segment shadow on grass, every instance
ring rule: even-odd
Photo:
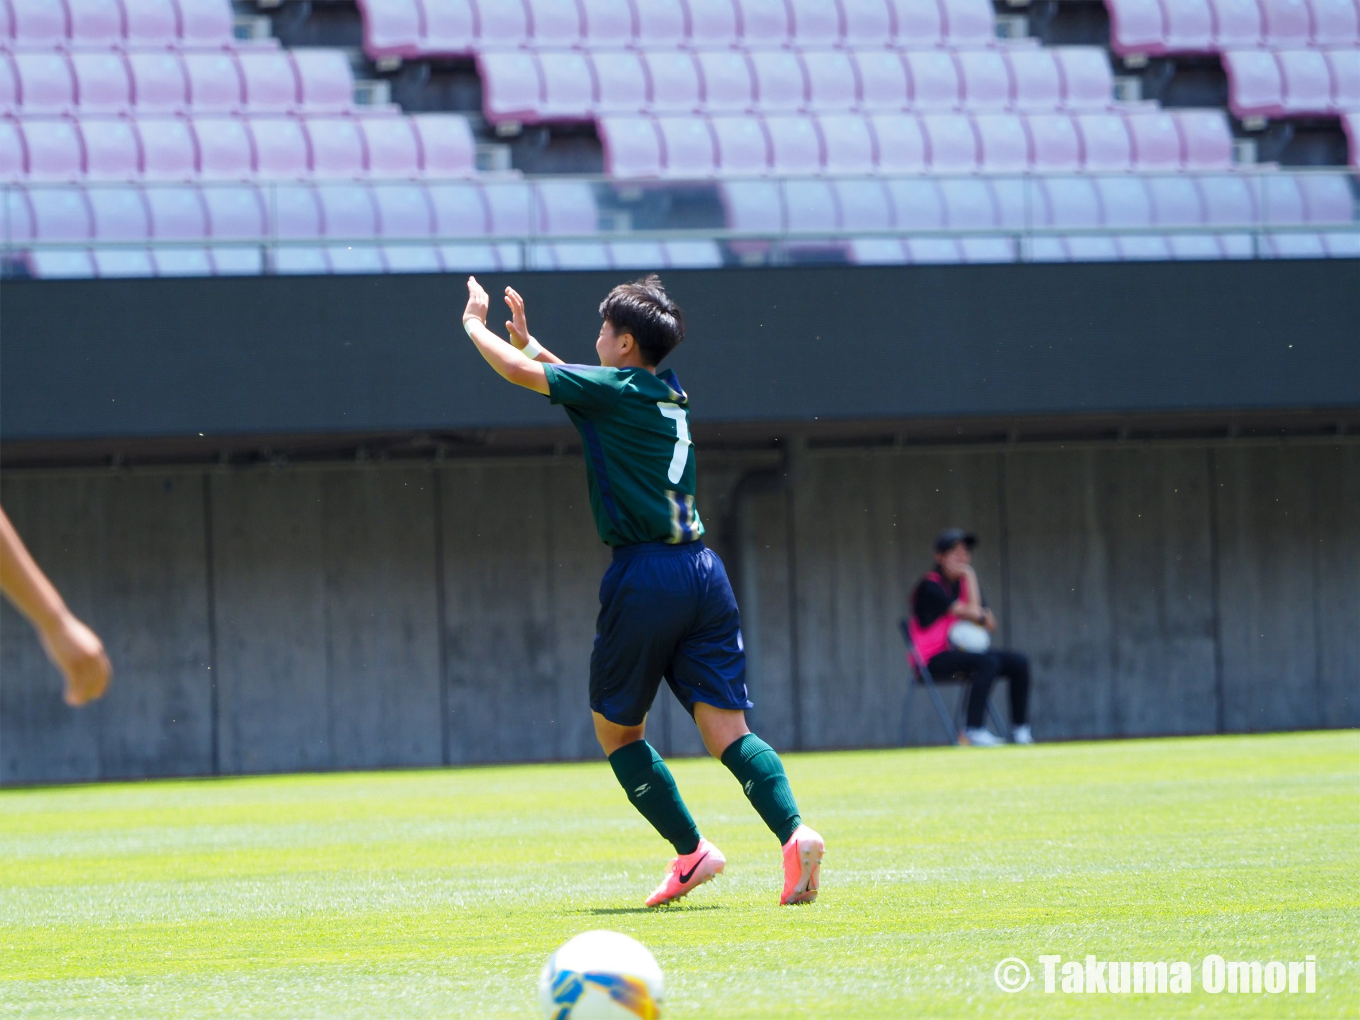
[[[590,908],[577,911],[576,913],[599,915],[650,914],[679,911],[690,912],[724,910],[725,906],[717,904],[696,905],[677,905],[658,907],[644,907]]]

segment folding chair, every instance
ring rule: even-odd
[[[961,682],[961,693],[953,716],[949,713],[939,692],[937,682],[912,641],[907,621],[899,620],[899,628],[906,646],[906,656],[913,675],[913,680],[909,686],[904,707],[902,727],[902,744],[906,744],[909,737],[909,726],[916,685],[924,687],[937,713],[944,732],[946,743],[959,744],[962,730],[961,720],[971,693],[971,678],[961,674],[956,674],[939,682]],[[1009,728],[1005,726],[988,693],[987,710],[994,730],[1003,737],[1009,737]]]

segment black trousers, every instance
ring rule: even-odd
[[[1012,725],[1018,726],[1026,723],[1030,675],[1028,658],[1023,654],[1007,650],[994,650],[980,654],[964,652],[951,649],[932,657],[927,664],[937,682],[959,672],[970,676],[972,685],[965,724],[970,728],[981,728],[984,724],[987,699],[994,681],[999,675],[1009,679],[1009,694]]]

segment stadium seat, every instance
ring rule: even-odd
[[[950,237],[910,237],[903,240],[903,247],[909,264],[955,264],[962,261],[962,253],[957,239]]]
[[[54,45],[65,41],[69,35],[64,4],[45,0],[7,0],[14,38],[18,43],[28,46]]]
[[[768,50],[749,53],[749,58],[756,85],[757,102],[760,109],[766,112],[793,111],[803,108],[807,100],[805,74],[797,55],[790,51]]]
[[[891,229],[893,221],[893,210],[890,197],[882,182],[875,180],[834,180],[831,184],[840,213],[840,221],[843,229],[852,232],[858,231],[871,232]]]
[[[1331,73],[1333,88],[1333,108],[1339,111],[1360,111],[1360,47],[1349,50],[1330,50],[1326,55]]]
[[[876,141],[878,169],[884,174],[910,174],[924,172],[927,162],[927,151],[919,120],[914,115],[898,114],[871,114],[868,119]]]
[[[114,50],[102,51],[81,51],[71,54],[71,66],[75,81],[75,99],[82,115],[103,112],[120,112],[130,108],[132,101],[132,88],[127,64],[122,54]]]
[[[726,215],[727,227],[735,232],[774,235],[784,231],[784,214],[780,188],[774,182],[758,181],[728,181],[721,186],[721,196]]]
[[[724,262],[721,250],[715,241],[704,239],[687,239],[685,240],[667,240],[662,243],[669,267],[697,269],[710,268],[721,268]]]
[[[365,53],[375,59],[387,57],[409,57],[427,51],[421,36],[422,11],[419,0],[356,0],[363,19]]]
[[[854,109],[859,104],[858,89],[855,68],[849,56],[843,52],[830,50],[806,51],[801,55],[808,88],[808,107],[813,110],[829,112]]]
[[[669,256],[662,242],[651,240],[611,240],[606,244],[610,265],[615,269],[652,270],[670,267]]]
[[[843,18],[843,39],[847,45],[881,46],[893,37],[893,21],[889,0],[841,0],[841,10]]]
[[[93,236],[96,242],[120,247],[95,246],[92,253],[96,274],[101,277],[142,277],[154,275],[154,268],[145,245],[151,235],[147,207],[140,189],[128,186],[90,188],[86,194],[92,218]]]
[[[1030,139],[1030,151],[1034,169],[1043,172],[1054,172],[1077,169],[1080,164],[1080,143],[1073,123],[1070,117],[1060,114],[1032,114],[1024,118]]]
[[[136,127],[141,144],[143,176],[151,180],[190,180],[197,174],[197,164],[194,140],[188,122],[179,118],[142,117],[137,120]]]
[[[177,55],[169,52],[133,51],[126,56],[132,80],[132,96],[139,113],[172,113],[186,108],[189,103],[188,83],[182,62]]]
[[[958,114],[924,114],[920,119],[927,146],[927,155],[931,171],[938,173],[966,173],[974,171],[978,165],[977,139],[968,117]]]
[[[1360,9],[1350,0],[1310,0],[1313,27],[1312,42],[1319,46],[1349,46],[1360,45]]]
[[[541,88],[537,61],[532,54],[521,52],[480,52],[477,58],[478,71],[483,85],[483,110],[487,120],[493,123],[510,120],[531,120],[535,117],[541,101]]]
[[[588,45],[594,47],[616,47],[628,45],[633,41],[635,31],[632,7],[628,0],[580,0],[583,17],[582,36]]]
[[[1170,228],[1202,225],[1205,221],[1205,214],[1202,200],[1193,178],[1186,176],[1154,176],[1146,179],[1145,184],[1148,191],[1155,224]]]
[[[481,189],[472,183],[462,184],[431,184],[428,189],[441,261],[445,270],[471,272],[515,268],[520,264],[518,246],[512,245],[505,248],[508,259],[498,256],[497,247],[484,241],[488,231],[487,209]]]
[[[1313,114],[1325,114],[1333,111],[1332,77],[1325,54],[1315,50],[1281,50],[1276,53],[1283,79],[1283,111],[1290,115]]]
[[[996,27],[994,10],[988,0],[939,0],[944,17],[945,39],[952,47],[963,47],[989,46],[996,44]]]
[[[1225,174],[1220,176],[1202,176],[1195,179],[1203,206],[1206,225],[1219,227],[1252,228],[1259,222],[1256,199],[1246,177]],[[1220,234],[1217,238],[1227,254],[1241,253],[1243,241],[1250,248],[1250,234]]]
[[[1235,50],[1223,54],[1223,64],[1229,80],[1229,107],[1238,117],[1259,116],[1275,116],[1284,112],[1284,84],[1275,53],[1265,50]]]
[[[891,237],[855,237],[850,239],[847,249],[847,259],[851,264],[862,265],[894,265],[905,264],[909,261],[901,240]]]
[[[209,180],[247,180],[254,172],[251,139],[245,123],[241,118],[228,116],[198,116],[193,119],[192,127],[197,145],[199,177]]]
[[[242,79],[245,104],[252,113],[289,111],[299,105],[299,91],[295,66],[288,54],[281,50],[243,50],[236,54]]]
[[[421,172],[421,148],[415,132],[413,119],[401,116],[369,116],[355,119],[364,139],[364,148],[368,155],[368,169],[370,176],[377,178],[416,178]]]
[[[771,157],[770,166],[775,173],[783,175],[814,174],[820,171],[823,161],[821,142],[814,122],[810,117],[795,115],[774,115],[763,118],[769,140]]]
[[[529,12],[532,45],[539,48],[573,46],[580,40],[582,27],[579,9],[574,0],[523,0]],[[481,6],[487,6],[484,1]]]
[[[32,219],[31,234],[34,240],[50,242],[85,242],[92,237],[91,212],[84,189],[69,187],[32,187],[25,190]],[[16,238],[24,237],[22,232],[15,231]]]
[[[535,232],[542,235],[555,236],[596,234],[599,229],[597,205],[593,187],[582,181],[544,180],[533,185],[533,198],[537,213]]]
[[[475,172],[475,142],[467,119],[459,115],[440,113],[410,115],[409,122],[420,143],[422,171],[429,177],[463,177]]]
[[[702,93],[698,68],[691,54],[684,52],[657,51],[645,54],[644,60],[650,84],[649,106],[657,112],[683,113],[697,111],[702,105]]]
[[[1000,52],[995,50],[963,50],[953,54],[960,74],[963,102],[965,109],[974,111],[1007,108],[1011,101],[1011,85],[1009,72],[1004,58]]]
[[[229,0],[176,0],[180,16],[179,21],[180,37],[186,43],[197,45],[223,45],[231,42],[233,31],[233,15]]]
[[[153,241],[190,242],[176,245],[156,245],[151,248],[151,257],[158,275],[175,276],[211,276],[212,268],[206,245],[190,243],[201,242],[206,238],[206,211],[198,188],[184,186],[148,188],[144,193],[148,208]]]
[[[1159,49],[1167,52],[1200,53],[1212,52],[1214,45],[1214,16],[1209,0],[1175,0],[1166,4],[1164,9],[1166,29],[1164,40]]]
[[[992,193],[984,180],[973,178],[955,178],[939,181],[939,191],[942,199],[945,225],[951,229],[963,231],[992,230],[998,226],[997,214]]]
[[[340,116],[305,117],[303,123],[309,144],[312,176],[319,179],[355,178],[364,175],[366,167],[363,139],[356,119]]]
[[[1077,229],[1088,230],[1101,227],[1101,211],[1099,197],[1093,181],[1083,177],[1060,175],[1039,178],[1036,184],[1035,222],[1036,226],[1057,229]],[[1083,255],[1094,254],[1082,241],[1075,246]],[[1063,237],[1064,245],[1071,239]],[[1108,249],[1113,253],[1112,241]]]
[[[829,114],[816,117],[816,122],[822,138],[822,150],[824,154],[824,168],[828,173],[864,175],[872,173],[876,168],[874,149],[874,138],[868,123],[862,116],[851,114]]]
[[[119,0],[65,0],[68,18],[68,34],[73,43],[81,45],[104,46],[115,46],[121,43],[123,36],[123,16]]]
[[[1271,224],[1298,224],[1307,222],[1303,193],[1295,176],[1287,174],[1257,176],[1251,180],[1257,199],[1261,222]]]
[[[308,176],[310,172],[308,144],[301,122],[294,117],[252,117],[247,124],[252,137],[258,176],[268,179],[296,179]]]
[[[896,45],[904,49],[922,49],[941,45],[945,37],[945,22],[939,4],[934,0],[888,0],[893,16]]]
[[[880,51],[862,50],[854,54],[854,61],[859,74],[861,105],[865,110],[899,111],[908,107],[910,103],[910,85],[906,69],[899,54],[893,51]]]
[[[358,184],[322,184],[315,189],[320,212],[323,236],[331,241],[323,248],[329,269],[335,273],[379,273],[385,270],[378,245],[362,241],[377,236],[377,210],[368,188]]]
[[[1062,105],[1062,78],[1058,63],[1050,50],[1041,48],[1007,51],[1004,56],[1009,67],[1012,86],[1010,101],[1016,110],[1034,112],[1046,112],[1058,110]]]
[[[770,164],[769,140],[760,120],[754,117],[723,116],[711,118],[711,124],[717,148],[718,164],[722,173],[726,175],[757,174],[766,172]]]
[[[1008,231],[1021,232],[1030,230],[1036,220],[1035,209],[1038,199],[1035,188],[1036,177],[1012,177],[993,177],[986,182],[992,194],[998,228]]]
[[[979,163],[982,170],[989,173],[1023,172],[1030,166],[1029,143],[1023,121],[1018,115],[1001,113],[975,114],[972,119],[979,145]]]
[[[1115,172],[1129,170],[1132,164],[1132,143],[1123,118],[1116,114],[1078,114],[1073,119],[1077,127],[1082,149],[1082,165],[1085,170],[1095,172]]]
[[[652,120],[648,117],[632,116],[605,116],[598,121],[597,128],[602,144],[605,170],[608,175],[618,178],[653,177],[658,176],[662,168],[660,140]]]
[[[181,56],[188,85],[189,102],[195,112],[232,111],[239,109],[243,104],[243,92],[241,79],[237,64],[229,52],[188,52]]]
[[[835,234],[840,228],[840,217],[836,196],[829,182],[820,180],[788,180],[782,185],[787,231],[793,234]],[[801,242],[792,242],[803,248]],[[825,247],[820,242],[817,247]]]
[[[0,51],[0,113],[7,113],[19,105],[19,84],[16,70],[9,52]]]
[[[687,40],[687,18],[684,0],[647,0],[647,2],[633,5],[636,19],[636,39],[638,44],[649,48],[674,47],[684,44]],[[729,3],[727,16],[732,17]],[[735,36],[735,25],[733,25],[733,36]]]
[[[315,241],[321,237],[323,231],[321,213],[315,191],[310,185],[298,184],[271,185],[266,196],[266,206],[269,212],[270,236],[279,242],[271,252],[271,264],[274,272],[282,274],[324,274],[329,272],[329,266],[323,249]]]
[[[125,37],[130,46],[169,44],[176,39],[178,19],[173,0],[122,0],[125,26]]]
[[[691,115],[660,116],[656,120],[656,126],[661,136],[663,151],[663,163],[668,176],[684,178],[712,176],[717,166],[714,142],[707,120]]]
[[[709,114],[750,111],[756,104],[755,86],[749,63],[745,54],[728,50],[705,50],[695,54],[698,62],[703,84],[703,104]]]
[[[0,184],[21,180],[25,174],[24,142],[18,124],[11,119],[0,117]]]
[[[1181,141],[1175,119],[1168,114],[1158,111],[1140,111],[1125,113],[1125,124],[1132,142],[1132,154],[1135,165],[1141,170],[1176,170],[1182,166]]]
[[[1094,47],[1053,47],[1053,55],[1059,66],[1063,83],[1063,101],[1066,108],[1072,110],[1105,109],[1111,106],[1113,99],[1113,75],[1109,60],[1104,50]]]
[[[296,69],[300,102],[310,111],[339,111],[353,107],[353,72],[343,51],[336,49],[310,48],[294,48],[289,51]]]
[[[88,248],[40,248],[27,254],[27,258],[30,274],[36,279],[80,279],[94,277],[97,271]]]
[[[85,177],[89,180],[134,180],[141,175],[141,162],[137,135],[132,122],[125,118],[87,118],[82,119],[79,125],[85,157]]]
[[[734,0],[740,12],[741,36],[742,44],[747,47],[780,46],[787,42],[791,34],[787,8],[783,0]]]
[[[534,233],[535,205],[533,192],[524,182],[488,182],[482,186],[488,212],[489,233],[495,236],[526,237]]]
[[[423,13],[422,35],[420,42],[420,53],[432,55],[464,55],[474,51],[477,41],[475,34],[476,18],[473,12],[471,0],[419,0]],[[510,6],[510,16],[514,17],[514,8]]]
[[[911,104],[914,109],[924,112],[953,110],[960,105],[960,87],[958,71],[951,54],[941,51],[921,51],[905,53],[904,58],[911,84]]]
[[[63,118],[46,120],[26,120],[19,125],[26,158],[26,172],[29,180],[44,181],[76,180],[84,175],[83,150],[75,121]]]
[[[1094,181],[1100,204],[1102,224],[1114,231],[1112,238],[1120,258],[1131,260],[1152,260],[1169,258],[1170,254],[1166,243],[1159,235],[1150,232],[1154,222],[1151,198],[1142,179],[1131,175],[1096,177]],[[1141,231],[1137,233],[1118,233],[1119,230]]]
[[[472,0],[475,10],[479,47],[505,49],[522,47],[527,44],[530,33],[528,14],[521,0]]]
[[[886,187],[893,210],[892,227],[902,232],[942,230],[945,226],[945,214],[943,196],[936,181],[922,178],[896,178],[886,181]]]
[[[1311,40],[1312,28],[1309,4],[1301,0],[1259,0],[1263,18],[1263,41],[1268,47],[1277,48],[1307,46]]]
[[[625,51],[608,51],[590,54],[588,58],[592,66],[596,88],[596,98],[595,109],[598,115],[639,113],[647,107],[647,77],[640,58],[637,54]]]
[[[1232,140],[1226,118],[1221,111],[1207,110],[1177,110],[1173,114],[1180,132],[1186,169],[1209,169],[1226,168],[1232,165]]]
[[[1210,0],[1214,10],[1215,28],[1215,48],[1221,50],[1240,48],[1253,48],[1260,45],[1262,37],[1262,21],[1260,8],[1255,0]]]
[[[1110,33],[1111,47],[1115,53],[1123,55],[1144,52],[1159,52],[1164,45],[1166,34],[1162,7],[1158,0],[1106,0],[1110,18]]]
[[[1310,174],[1297,176],[1296,183],[1303,198],[1306,222],[1331,224],[1356,222],[1356,200],[1347,177],[1337,174]]]
[[[21,104],[26,115],[68,112],[76,104],[76,87],[67,56],[57,51],[21,51],[13,55],[14,66],[18,79]]]
[[[822,0],[788,0],[788,9],[792,19],[791,37],[798,46],[831,46],[839,44],[843,37],[843,28],[838,4],[830,4]]]
[[[213,243],[208,248],[213,274],[218,275],[260,275],[264,269],[264,257],[261,243],[266,233],[265,206],[255,186],[211,186],[203,188],[202,195],[207,216],[208,234]]]
[[[535,112],[535,119],[562,121],[590,119],[595,103],[593,78],[588,58],[580,52],[542,52],[537,55],[542,86],[542,97]]]
[[[685,0],[688,13],[686,24],[689,40],[695,46],[736,46],[740,38],[740,24],[733,0]],[[641,8],[649,5],[645,3],[636,6]]]

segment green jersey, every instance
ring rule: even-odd
[[[654,374],[644,369],[545,364],[550,402],[563,405],[584,442],[591,508],[602,541],[614,547],[657,540],[677,544],[695,541],[705,532],[694,502],[696,466],[688,425],[688,398],[670,369]]]

